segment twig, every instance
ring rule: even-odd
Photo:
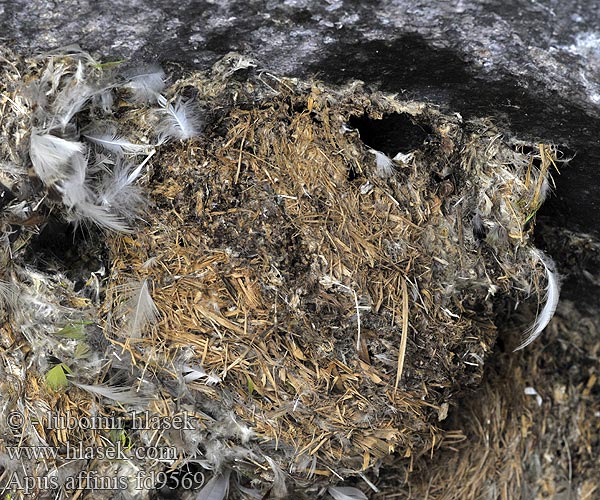
[[[356,345],[357,351],[358,353],[360,351],[361,333],[361,328],[360,307],[357,295],[353,288],[352,291],[354,298],[356,310],[357,318],[357,341]]]
[[[408,303],[408,294],[406,280],[402,280],[402,333],[398,356],[398,360],[396,380],[394,390],[396,393],[402,375],[404,364],[407,340],[408,332],[408,316],[409,312]]]

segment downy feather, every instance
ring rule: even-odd
[[[249,488],[242,485],[238,483],[236,487],[240,492],[244,494],[244,498],[258,500],[262,500],[264,497],[263,493],[258,489],[254,488]]]
[[[542,181],[540,188],[539,195],[539,204],[541,205],[552,192],[551,180],[553,184],[552,177],[549,172],[546,177]]]
[[[27,86],[25,92],[26,97],[32,105],[36,105],[38,110],[42,110],[48,105],[48,96],[55,95],[61,79],[67,71],[67,65],[60,63],[56,63],[51,59],[42,74],[39,80],[30,82]]]
[[[82,223],[91,222],[100,228],[115,232],[126,233],[131,233],[131,229],[125,220],[118,214],[111,212],[108,208],[87,202],[77,204],[69,215],[68,220],[78,225]]]
[[[270,489],[270,496],[273,498],[288,498],[288,492],[285,479],[285,475],[279,466],[274,460],[269,457],[265,457],[269,464],[272,470],[274,475],[273,484]]]
[[[394,169],[392,160],[385,154],[377,150],[371,149],[370,152],[375,155],[376,159],[376,165],[377,169],[376,172],[379,177],[385,179],[389,177],[394,174]]]
[[[162,68],[157,65],[151,65],[145,67],[132,70],[126,73],[125,76],[128,80],[124,87],[131,91],[131,97],[134,102],[141,103],[156,102],[160,93],[164,88],[166,84],[166,76]]]
[[[155,304],[149,291],[147,279],[136,285],[131,292],[131,297],[127,303],[128,312],[126,316],[127,334],[132,337],[140,337],[146,327],[156,322],[159,317],[159,311]]]
[[[62,195],[63,202],[67,208],[72,209],[78,205],[88,203],[92,195],[90,188],[86,185],[87,163],[88,161],[86,156],[80,153],[75,153],[71,159],[71,174],[57,185],[57,189]]]
[[[88,170],[91,174],[106,173],[110,173],[115,165],[115,160],[114,156],[109,152],[95,152],[92,163],[88,165]]]
[[[134,167],[122,158],[119,158],[111,172],[103,176],[97,191],[97,199],[99,204],[106,208],[121,215],[127,219],[134,219],[144,202],[141,188],[134,182],[139,178],[143,164]]]
[[[30,157],[36,174],[44,183],[48,184],[61,179],[65,179],[69,175],[69,170],[65,168],[72,156],[76,153],[84,154],[85,150],[85,146],[80,142],[69,141],[50,134],[40,134],[34,129],[31,134],[30,145]]]
[[[221,378],[213,374],[214,373],[208,374],[204,369],[204,368],[198,365],[190,366],[185,364],[182,368],[183,379],[185,383],[190,383],[194,381],[198,380],[202,378],[206,378],[205,385],[211,386],[216,384],[222,381]]]
[[[125,139],[117,133],[117,128],[113,125],[108,125],[104,127],[97,127],[84,132],[82,135],[90,141],[116,154],[141,154],[147,152],[152,146],[141,144],[135,144]]]
[[[336,500],[368,500],[366,495],[360,490],[356,488],[352,487],[330,486],[328,489],[328,493]]]
[[[523,338],[521,343],[514,351],[522,349],[532,343],[542,332],[546,327],[552,318],[556,310],[559,299],[560,289],[560,284],[555,269],[555,265],[552,259],[544,254],[543,252],[537,249],[533,249],[532,254],[536,260],[539,260],[544,266],[547,282],[546,291],[544,298],[545,303],[541,311],[537,316],[534,322],[523,334]]]
[[[222,473],[216,475],[206,483],[206,484],[198,493],[195,500],[222,500],[226,498],[229,490],[229,484],[230,470],[226,470]]]
[[[114,101],[113,93],[112,88],[108,88],[94,95],[92,103],[94,107],[100,110],[107,115],[111,114]]]
[[[185,101],[179,96],[174,103],[169,103],[163,96],[159,96],[159,103],[163,108],[163,118],[158,127],[159,139],[159,143],[163,143],[170,138],[182,140],[190,138],[199,135],[200,121],[197,110],[192,100]]]
[[[72,82],[59,93],[53,104],[53,111],[60,124],[63,128],[67,126],[75,115],[82,110],[82,109],[96,92],[92,87],[73,77]]]
[[[14,310],[17,306],[18,290],[16,286],[11,283],[0,280],[0,306],[6,309]]]
[[[77,383],[70,380],[73,384],[81,389],[96,395],[119,402],[123,404],[146,404],[149,398],[141,394],[132,388],[116,386],[100,385],[89,385]]]

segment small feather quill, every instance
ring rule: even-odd
[[[211,374],[206,373],[203,367],[196,365],[193,366],[185,365],[182,368],[183,381],[186,383],[190,383],[202,378],[206,378],[205,384],[210,386],[221,382],[221,378],[211,373]]]
[[[123,404],[146,404],[149,399],[132,388],[103,385],[89,385],[77,383],[70,380],[73,384],[81,389],[96,395],[119,402]]]
[[[161,95],[158,100],[163,109],[163,118],[158,127],[159,139],[159,143],[163,143],[172,138],[175,139],[184,140],[199,135],[200,123],[200,118],[192,100],[184,100],[179,96],[174,103],[170,103]]]
[[[537,316],[533,324],[524,332],[522,342],[514,351],[522,349],[530,344],[539,336],[549,323],[555,313],[559,299],[560,291],[560,284],[556,274],[554,261],[538,249],[533,249],[532,253],[535,259],[540,261],[544,266],[547,282],[546,292],[544,298],[545,303],[541,311]]]
[[[128,335],[132,337],[140,337],[144,329],[158,320],[159,316],[159,311],[154,302],[149,291],[147,279],[136,285],[131,293],[131,297],[127,303],[128,311],[126,319]]]
[[[98,127],[95,128],[83,133],[83,136],[88,140],[98,145],[107,150],[117,154],[142,154],[147,152],[152,146],[141,144],[135,144],[125,139],[117,133],[116,126],[109,125],[102,128]]]

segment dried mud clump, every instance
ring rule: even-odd
[[[325,486],[378,467],[392,454],[409,459],[434,452],[439,443],[463,437],[438,427],[464,388],[477,386],[496,338],[496,307],[542,294],[546,283],[544,267],[529,241],[532,220],[545,195],[554,154],[550,147],[509,141],[487,120],[464,122],[459,115],[446,115],[430,105],[370,91],[358,84],[339,89],[258,72],[251,61],[232,54],[207,73],[194,73],[144,103],[129,97],[133,82],[78,53],[3,64],[2,135],[2,183],[11,200],[1,215],[4,226],[3,280],[12,299],[3,328],[4,374],[19,382],[2,388],[5,412],[17,409],[39,417],[40,426],[6,434],[5,447],[17,443],[99,444],[126,440],[128,449],[145,446],[174,447],[178,456],[159,462],[133,457],[118,466],[106,460],[71,466],[131,476],[138,471],[209,470],[213,488],[231,484],[231,491],[285,497],[294,489],[323,495]],[[98,87],[111,92],[110,100],[90,97],[67,120],[70,130],[48,132],[66,140],[108,121],[139,147],[101,152],[97,139],[84,147],[98,164],[85,177],[102,211],[69,202],[63,183],[39,182],[27,154],[33,127],[44,126],[30,85],[59,66],[66,70],[46,88],[51,109],[58,109],[51,99],[88,68]],[[91,434],[58,431],[42,424],[47,408],[119,417],[126,425],[116,434],[100,429]],[[78,248],[56,249],[40,259],[39,240],[52,222],[62,228],[84,219],[96,223],[74,236]],[[132,409],[169,419],[183,412],[195,421],[192,429],[132,429]],[[108,191],[104,171],[130,190],[108,204],[99,204]],[[163,117],[181,119],[183,112],[196,115],[165,140]],[[148,200],[142,212],[121,209],[124,198],[143,195]],[[57,366],[69,374],[62,385],[47,376]]]

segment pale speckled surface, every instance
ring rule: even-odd
[[[592,104],[598,114],[598,81],[600,77],[600,52],[595,47],[600,36],[600,4],[583,0],[564,2],[549,0],[530,0],[418,1],[386,0],[363,2],[348,0],[313,1],[309,0],[191,1],[117,1],[65,0],[58,2],[43,0],[7,0],[0,5],[0,28],[4,38],[23,50],[38,51],[74,43],[108,57],[178,61],[190,67],[203,68],[228,51],[237,50],[251,54],[275,71],[305,76],[319,61],[327,60],[330,49],[338,44],[364,43],[376,41],[391,42],[408,34],[418,34],[432,47],[449,49],[459,54],[473,72],[495,78],[510,76],[526,87],[541,85],[547,90],[559,91],[575,102]]]

